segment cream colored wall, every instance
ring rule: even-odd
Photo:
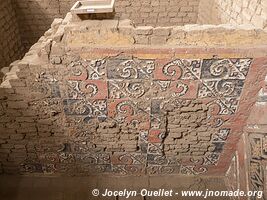
[[[200,2],[198,20],[198,24],[231,24],[236,25],[245,24],[249,24],[253,25],[258,28],[266,28],[267,24],[267,0],[261,0],[260,1],[254,0],[201,0]]]

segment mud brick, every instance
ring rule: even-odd
[[[167,27],[156,27],[158,28],[154,28],[153,31],[153,35],[160,36],[169,36],[170,34],[171,28]]]
[[[33,117],[38,115],[38,111],[34,110],[31,108],[28,109],[23,111],[22,112],[23,116],[28,117]]]
[[[7,143],[6,142],[6,140],[0,139],[0,145],[3,144]]]
[[[8,98],[9,101],[23,101],[25,98],[23,96],[15,94],[9,94],[7,98]]]
[[[30,76],[30,73],[26,71],[20,71],[16,73],[19,79],[25,79]]]
[[[25,87],[18,87],[20,88],[15,88],[15,92],[14,93],[18,95],[22,95],[26,96],[31,93],[30,92],[29,88]]]
[[[20,127],[19,123],[15,122],[13,123],[7,123],[6,126],[7,129],[16,129],[20,128]]]
[[[25,127],[27,128],[22,128],[15,130],[18,132],[16,133],[24,134],[33,133],[37,132],[37,131],[36,127]]]
[[[40,125],[38,124],[43,125],[51,125],[55,119],[51,118],[47,118],[49,119],[41,119],[37,120],[37,124]]]
[[[1,130],[0,134],[1,132],[0,137],[0,138],[7,139],[5,138],[9,138],[9,136],[16,133],[16,130],[15,129],[11,129],[3,128],[4,129],[0,129]]]
[[[10,135],[10,139],[13,140],[20,140],[24,139],[24,135],[22,134],[12,134],[14,135]]]
[[[150,40],[150,44],[153,45],[161,45],[166,44],[167,38],[168,37],[160,36],[151,36]]]
[[[4,160],[8,157],[8,153],[0,153],[0,160]]]
[[[17,157],[9,156],[7,160],[9,161],[7,162],[13,162],[17,164],[18,165],[19,165],[24,161],[26,157]]]
[[[14,147],[16,149],[26,149],[26,145],[24,144],[15,144]]]
[[[31,123],[23,122],[25,123],[20,123],[20,126],[22,129],[30,127],[33,128],[31,127],[36,127],[36,123]]]
[[[0,123],[7,123],[11,121],[12,121],[12,119],[5,115],[1,116],[0,117]]]
[[[24,109],[28,108],[28,103],[23,101],[16,101],[12,102],[8,102],[8,108],[15,109]]]
[[[27,117],[23,116],[25,117],[16,117],[16,121],[19,122],[23,122],[28,123],[26,122],[30,123],[35,121],[36,120],[32,117]]]
[[[144,27],[139,26],[139,27],[135,29],[135,33],[138,35],[149,35],[153,33],[153,27],[149,26],[142,26]]]
[[[3,167],[3,172],[7,174],[18,174],[19,172],[20,171],[18,166],[7,166],[3,164],[2,169]]]
[[[141,35],[137,35],[136,37],[135,35],[135,40],[136,44],[148,45],[150,42],[149,37],[147,36]]]
[[[0,148],[0,153],[7,153],[7,154],[11,152],[11,149],[9,148]]]
[[[52,45],[51,51],[51,55],[56,56],[63,56],[65,52],[64,47],[65,46],[63,46],[59,43],[53,42]]]
[[[26,87],[26,82],[22,80],[18,79],[12,79],[9,81],[12,87]]]
[[[14,148],[14,144],[2,144],[1,147],[3,149],[9,149]]]

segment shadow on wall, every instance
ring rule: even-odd
[[[7,66],[13,61],[22,57],[23,47],[21,41],[18,24],[17,21],[14,9],[13,10],[12,1],[10,0],[0,1],[0,69]],[[1,81],[2,73],[0,70],[0,83]]]
[[[55,18],[62,18],[76,1],[74,0],[66,0],[56,1],[52,0],[46,1],[41,1],[19,0],[14,0],[13,2],[17,17],[23,44],[26,50],[27,51],[33,44],[37,42],[40,37],[44,34],[44,32],[48,30],[52,23]]]
[[[96,13],[88,15],[86,14],[87,15],[81,14],[83,15],[76,15],[78,16],[80,20],[99,20],[110,19],[114,19],[115,17],[115,12],[111,13],[102,13],[100,14]]]

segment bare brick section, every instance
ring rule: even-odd
[[[37,41],[50,26],[54,19],[59,17],[63,17],[69,11],[71,7],[77,0],[59,0],[55,1],[55,0],[51,1],[43,0],[13,0],[14,8],[16,12],[18,22],[21,34],[23,44],[27,50]]]
[[[7,67],[11,62],[17,59],[21,58],[23,49],[22,43],[20,35],[19,28],[17,21],[17,18],[15,14],[15,11],[12,4],[12,0],[5,0],[0,2],[0,69],[3,67]],[[0,77],[1,79],[1,74]]]
[[[136,26],[151,26],[155,27],[159,26],[163,27],[172,26],[181,26],[189,24],[230,24],[234,25],[247,24],[255,25],[258,28],[265,28],[266,24],[266,6],[264,1],[259,2],[255,1],[211,0],[148,0],[144,1],[136,0],[116,0],[114,16],[108,16],[117,19],[130,19]],[[55,17],[64,17],[76,0],[62,0],[54,1],[32,0],[8,0],[1,3],[2,8],[7,7],[0,13],[5,16],[1,21],[8,31],[5,32],[6,36],[2,34],[1,38],[5,38],[1,44],[10,46],[5,46],[1,49],[9,48],[11,53],[7,55],[7,51],[1,51],[4,57],[1,61],[0,66],[5,66],[23,54],[20,50],[22,46],[27,50],[38,40],[49,27]],[[155,30],[154,35],[149,39],[142,34],[134,40],[139,44],[164,44],[168,39],[168,30]],[[56,36],[60,41],[60,34]],[[53,62],[61,62],[56,59]],[[178,34],[181,38],[185,36]],[[165,37],[161,37],[163,33]]]
[[[116,0],[115,7],[115,18],[126,19],[130,19],[137,25],[165,26],[178,25],[193,24],[197,22],[197,16],[199,0],[148,0],[144,1],[134,0]],[[61,17],[63,18],[77,0],[42,1],[44,0],[13,0],[16,13],[20,30],[23,44],[28,50],[50,26],[54,18]]]
[[[135,24],[140,25],[165,26],[177,25],[192,24],[196,23],[197,19],[197,15],[199,3],[199,0],[147,0],[143,1],[127,0],[128,1],[121,0],[117,0],[115,5],[115,9],[116,15],[122,19],[131,19]]]

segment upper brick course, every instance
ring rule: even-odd
[[[267,5],[262,1],[251,1],[240,0],[236,1],[230,0],[148,0],[141,1],[137,0],[116,0],[115,7],[115,18],[126,19],[131,19],[134,24],[138,26],[150,26],[154,27],[159,26],[180,26],[188,24],[224,24],[229,23],[234,25],[247,24],[253,25],[260,29],[266,27],[267,9]],[[0,66],[3,67],[21,56],[23,47],[27,50],[34,44],[49,27],[55,17],[64,17],[76,0],[59,0],[55,1],[41,0],[8,0],[0,2],[1,14],[0,26],[2,27],[1,38],[1,54]],[[157,34],[155,29],[152,36],[138,33],[138,37],[135,42],[141,44],[164,44],[169,36],[168,28],[163,32]],[[178,37],[184,37],[178,27],[177,32]],[[215,31],[215,36],[219,33]],[[187,28],[195,28],[190,26]],[[192,38],[193,41],[198,40]]]

